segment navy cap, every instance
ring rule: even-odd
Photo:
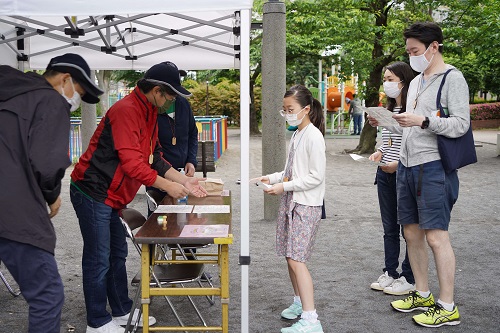
[[[99,102],[99,96],[103,94],[103,92],[90,77],[90,68],[85,60],[80,55],[71,53],[66,53],[66,54],[52,58],[47,66],[46,70],[52,70],[63,73],[69,73],[71,76],[86,92],[82,98],[83,101],[90,104],[95,104]]]
[[[176,93],[184,97],[192,96],[190,92],[181,86],[180,72],[175,64],[171,62],[167,61],[155,65],[148,69],[144,75],[144,79],[154,84],[164,85],[168,86]]]

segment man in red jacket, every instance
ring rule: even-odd
[[[56,241],[56,234],[51,220],[58,212],[60,205],[61,180],[70,162],[68,155],[70,122],[70,111],[78,108],[81,100],[94,104],[99,101],[98,96],[103,93],[90,78],[90,68],[84,59],[76,54],[68,53],[51,59],[43,76],[33,72],[25,73],[9,66],[0,66],[0,189],[0,257],[17,283],[24,298],[29,305],[29,332],[60,333],[61,310],[64,302],[64,289],[54,256]],[[15,331],[25,331],[21,326]]]
[[[205,196],[206,192],[198,183],[199,178],[187,177],[179,172],[163,159],[160,146],[157,141],[158,135],[157,117],[159,110],[168,101],[173,101],[177,95],[188,97],[190,93],[180,85],[178,69],[163,62],[150,68],[139,82],[133,92],[112,106],[101,121],[90,141],[88,149],[80,158],[71,175],[70,197],[78,217],[84,244],[82,260],[83,285],[87,314],[87,333],[112,333],[125,331],[119,325],[126,325],[133,301],[128,296],[126,265],[127,247],[125,234],[118,215],[119,211],[132,201],[141,185],[153,186],[167,192],[174,198],[182,198],[190,193],[196,196]],[[151,316],[148,323],[153,324],[157,321]],[[111,309],[111,315],[107,310],[107,302]]]

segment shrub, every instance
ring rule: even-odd
[[[489,103],[485,104],[478,104],[470,105],[470,111],[471,119],[474,120],[500,119],[500,103]]]

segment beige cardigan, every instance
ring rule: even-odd
[[[293,201],[301,204],[311,206],[322,206],[325,192],[326,147],[324,138],[320,130],[311,123],[301,131],[296,131],[293,136],[290,144],[294,144],[296,151],[293,159],[292,176],[292,180],[285,182],[283,180],[284,171],[266,175],[269,179],[271,184],[282,182],[285,191],[293,191]]]

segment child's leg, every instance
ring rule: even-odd
[[[287,258],[289,272],[295,294],[300,296],[302,304],[303,311],[311,311],[315,310],[313,284],[311,276],[307,267],[305,263],[299,262],[289,258]]]

